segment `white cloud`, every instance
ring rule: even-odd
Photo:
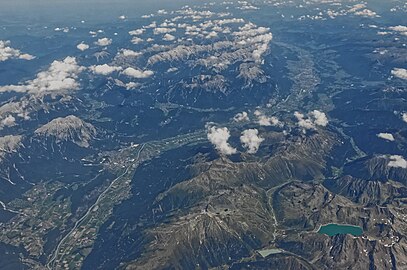
[[[314,110],[308,114],[314,118],[314,124],[321,126],[327,126],[328,122],[328,120],[325,113],[321,112],[317,110]]]
[[[128,57],[137,57],[143,54],[141,52],[137,52],[129,49],[122,49],[120,52],[123,56]]]
[[[8,115],[8,116],[1,120],[1,124],[2,128],[4,126],[11,127],[9,126],[14,126],[15,124],[16,119],[11,115]]]
[[[354,14],[358,16],[374,18],[375,17],[380,17],[377,13],[373,11],[366,8],[366,4],[364,3],[360,3],[352,6],[348,11],[349,12]]]
[[[406,169],[407,167],[407,162],[402,156],[398,155],[392,155],[388,158],[390,158],[390,160],[388,164],[389,167],[402,168]]]
[[[154,72],[150,70],[146,70],[144,71],[132,68],[133,67],[128,67],[121,73],[127,76],[140,79],[142,78],[146,78],[150,77],[154,75]]]
[[[157,23],[155,21],[151,23],[148,25],[142,27],[148,29],[149,28],[153,28],[157,27]]]
[[[259,133],[257,129],[249,129],[243,131],[240,140],[244,147],[247,148],[247,152],[251,154],[253,154],[257,152],[261,143],[264,141],[264,138],[258,136],[258,132]]]
[[[214,38],[218,36],[217,32],[213,31],[212,31],[208,34],[207,34],[205,38],[208,39]]]
[[[305,129],[315,129],[315,126],[311,119],[305,119],[305,118],[304,114],[298,113],[300,112],[295,112],[294,115],[297,119],[298,121],[297,125]]]
[[[394,141],[395,140],[393,135],[389,133],[381,133],[377,134],[377,137],[390,141]]]
[[[262,126],[276,126],[280,124],[279,119],[273,116],[271,117],[264,116],[266,115],[262,115],[258,117],[258,123]]]
[[[308,118],[305,117],[305,115],[295,111],[294,115],[297,119],[298,121],[297,125],[305,129],[315,129],[317,125],[318,126],[327,126],[328,122],[328,120],[325,113],[321,112],[317,110],[315,110],[308,113]]]
[[[127,32],[131,35],[140,35],[142,34],[147,30],[143,29],[137,29]]]
[[[353,14],[364,17],[371,17],[371,18],[375,17],[379,17],[376,12],[373,11],[368,9],[362,9],[364,10],[357,11]]]
[[[81,50],[79,51],[84,51],[88,49],[89,49],[89,45],[88,45],[84,43],[81,43],[77,45],[77,49]]]
[[[119,15],[119,19],[124,20],[126,19],[126,16],[125,15],[121,15],[120,17]]]
[[[114,79],[115,83],[117,86],[126,88],[126,90],[132,90],[137,88],[141,85],[140,84],[135,82],[131,82],[125,83],[118,79]]]
[[[230,137],[230,133],[228,129],[228,128],[225,127],[221,128],[211,127],[208,129],[208,133],[207,135],[208,139],[222,155],[229,155],[234,154],[237,152],[236,148],[231,147],[229,143],[227,142]]]
[[[35,59],[35,56],[28,54],[20,54],[18,58],[20,59],[27,60],[31,60]]]
[[[12,91],[17,92],[29,92],[35,94],[42,93],[46,93],[60,91],[76,90],[79,88],[79,84],[76,80],[78,76],[84,69],[84,67],[79,66],[76,61],[75,57],[67,57],[61,61],[54,60],[51,64],[48,70],[43,71],[38,73],[36,78],[28,81],[24,84],[18,85],[14,85],[0,86],[0,92]]]
[[[248,116],[248,113],[246,112],[240,112],[242,113],[237,113],[233,118],[234,121],[237,122],[243,122],[248,121],[250,120]]]
[[[178,68],[174,67],[170,68],[167,70],[167,73],[170,73],[178,71]]]
[[[164,35],[163,40],[166,41],[172,41],[176,39],[175,36],[172,35],[167,33],[167,34]]]
[[[149,18],[154,17],[154,14],[145,14],[147,15],[142,15],[141,18]]]
[[[221,25],[235,23],[243,23],[245,22],[244,19],[238,18],[234,18],[230,19],[216,20],[214,22],[217,24]]]
[[[97,40],[99,41],[95,42],[96,45],[101,46],[108,46],[112,43],[112,39],[106,38],[107,37],[99,39]]]
[[[390,30],[400,32],[407,32],[407,26],[397,25],[399,26],[394,26],[387,28]]]
[[[139,87],[141,85],[139,84],[134,82],[130,82],[125,85],[125,86],[127,90],[133,90]]]
[[[158,27],[154,29],[153,32],[155,35],[168,33],[175,32],[176,30],[176,28],[168,28],[162,27]]]
[[[94,65],[89,67],[89,68],[93,73],[103,75],[108,75],[116,71],[121,71],[122,69],[122,67],[116,66],[110,66],[106,64],[102,64],[104,65]]]
[[[254,114],[257,118],[257,121],[260,126],[276,126],[281,125],[281,124],[277,117],[271,116],[273,117],[269,117],[265,115],[264,114],[264,113],[258,110],[257,109],[254,113]]]
[[[407,123],[407,112],[404,112],[402,115],[402,120]]]
[[[35,58],[35,57],[29,54],[23,53],[21,53],[21,51],[17,49],[12,48],[8,45],[10,45],[10,41],[4,41],[0,40],[0,62],[5,61],[10,59],[14,59],[16,58],[26,60],[31,60]]]
[[[166,11],[167,10],[161,9],[157,11],[157,14],[164,15],[169,13]]]
[[[399,68],[394,68],[391,72],[392,75],[401,79],[407,80],[407,69]]]
[[[138,37],[133,37],[131,41],[132,44],[136,44],[135,45],[140,43],[144,41],[144,40]]]
[[[0,138],[0,160],[6,156],[8,154],[15,153],[20,146],[22,146],[22,136],[18,135],[9,135],[1,137]]]

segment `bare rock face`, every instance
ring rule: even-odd
[[[17,151],[19,147],[23,146],[22,145],[21,140],[22,142],[22,136],[16,135],[6,135],[8,136],[0,137],[0,161],[1,161],[8,155]]]
[[[243,78],[245,81],[247,85],[251,85],[253,81],[254,82],[264,83],[267,81],[267,77],[264,72],[258,64],[252,63],[241,63],[239,67],[239,73],[238,78]]]
[[[368,180],[355,178],[351,176],[347,175],[336,179],[330,179],[325,181],[324,185],[334,192],[348,198],[357,203],[364,204],[362,205],[375,204],[382,205],[394,201],[398,198],[407,196],[407,188],[402,184],[398,182],[390,180],[384,182],[377,180]]]
[[[361,179],[374,180],[385,182],[390,179],[396,181],[406,184],[407,182],[407,170],[406,168],[390,166],[390,156],[386,156],[380,155],[381,156],[376,156],[364,158],[360,159],[348,164],[344,168],[345,173]]]
[[[38,135],[46,137],[54,137],[57,143],[65,141],[70,141],[82,147],[89,147],[89,143],[92,138],[96,136],[96,128],[92,125],[88,123],[73,115],[68,116],[63,118],[58,118],[54,119],[48,123],[37,129],[35,132]]]
[[[276,239],[277,220],[283,225],[284,221],[295,223],[301,229],[313,230],[321,218],[314,216],[314,208],[322,208],[334,199],[322,185],[296,184],[283,189],[288,193],[294,189],[294,193],[304,199],[311,198],[310,209],[294,201],[286,203],[284,195],[278,202],[273,202],[272,195],[274,190],[286,182],[301,179],[307,180],[320,179],[325,168],[325,160],[335,145],[335,135],[328,133],[316,134],[302,138],[293,138],[287,146],[285,141],[275,145],[276,151],[263,160],[255,160],[243,162],[234,162],[223,158],[212,161],[208,168],[205,164],[195,171],[196,175],[188,180],[179,183],[156,197],[153,207],[156,220],[162,220],[160,224],[146,229],[143,236],[145,243],[143,253],[138,260],[129,263],[125,269],[232,269],[222,267],[245,257],[244,263],[249,262],[258,249],[267,246]],[[264,260],[258,265],[250,265],[255,269],[289,269],[315,269],[300,258],[290,256],[281,261]],[[329,208],[322,213],[329,216],[339,209]],[[341,205],[350,202],[344,198],[337,198],[338,202],[346,201]],[[236,265],[236,269],[244,269],[246,264]],[[276,213],[278,208],[282,209],[284,205],[283,213]],[[287,208],[286,205],[295,205],[295,209]],[[281,207],[278,203],[284,200]],[[274,203],[279,206],[273,209]]]

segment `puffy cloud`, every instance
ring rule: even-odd
[[[143,29],[138,29],[134,30],[127,32],[131,35],[140,35],[142,34],[147,30]]]
[[[315,126],[311,119],[305,119],[305,118],[304,114],[298,113],[300,112],[295,112],[294,115],[297,119],[298,121],[298,125],[303,128],[306,129],[315,129]]]
[[[256,27],[256,25],[252,23],[248,23],[241,27],[239,27],[239,31],[233,33],[233,35],[247,38],[248,37],[252,37],[264,34],[270,34],[272,33],[268,33],[270,29],[271,28],[261,27]]]
[[[213,31],[212,31],[204,37],[207,39],[209,39],[213,38],[218,37],[218,36],[217,32]]]
[[[6,135],[8,136],[0,137],[0,161],[5,158],[8,154],[16,153],[19,148],[19,147],[23,146],[22,141],[23,136],[17,135]]]
[[[89,49],[89,45],[88,45],[84,43],[81,43],[77,45],[77,49],[81,50],[79,51],[84,51],[88,49]]]
[[[35,59],[35,56],[33,56],[29,54],[20,54],[18,58],[20,59],[27,60],[31,60]]]
[[[101,46],[108,46],[112,43],[112,39],[106,38],[107,37],[99,39],[97,40],[99,41],[95,42],[96,45]]]
[[[402,114],[402,120],[407,123],[407,112],[406,112]]]
[[[360,16],[365,17],[379,17],[376,12],[373,11],[368,9],[362,9],[364,10],[357,11],[353,14]]]
[[[354,14],[358,16],[374,18],[372,17],[380,17],[377,13],[373,11],[366,8],[366,4],[364,3],[360,3],[352,6],[348,11],[349,12]]]
[[[121,54],[126,57],[137,57],[142,55],[142,53],[141,52],[137,52],[129,49],[123,49],[120,51],[120,55]]]
[[[121,71],[122,69],[122,67],[114,66],[110,66],[106,64],[102,64],[104,65],[94,65],[89,67],[89,68],[93,73],[103,75],[108,75],[116,71]]]
[[[151,23],[148,25],[142,27],[146,29],[152,28],[156,28],[157,27],[157,23],[155,21]]]
[[[77,79],[79,74],[84,70],[84,67],[79,66],[76,61],[75,57],[67,57],[61,61],[54,60],[51,64],[48,70],[43,71],[38,73],[36,78],[28,81],[24,84],[18,85],[14,85],[0,86],[0,92],[12,91],[17,92],[29,92],[34,94],[54,92],[58,91],[62,91],[75,90],[79,88],[79,84],[76,79]]]
[[[238,18],[233,18],[231,19],[227,19],[217,20],[213,21],[217,24],[221,25],[235,23],[243,23],[245,22],[244,19]]]
[[[257,129],[247,129],[249,130],[244,130],[241,135],[240,140],[244,147],[247,148],[247,152],[251,154],[253,154],[257,152],[261,143],[264,141],[264,138],[258,136],[258,132],[259,133]]]
[[[269,117],[265,115],[261,111],[257,110],[254,113],[254,114],[257,118],[257,121],[259,125],[264,126],[276,126],[281,125],[281,124],[277,117],[271,116],[273,117]]]
[[[2,119],[6,118],[9,114],[15,115],[26,120],[30,119],[29,112],[30,109],[32,109],[32,105],[31,101],[28,97],[24,97],[18,101],[7,102],[1,106],[0,107],[0,119]]]
[[[144,40],[138,37],[133,37],[131,41],[131,43],[135,44],[135,45],[140,43],[144,41]]]
[[[297,119],[298,121],[297,125],[305,129],[315,129],[317,125],[318,126],[327,126],[328,122],[328,120],[325,113],[321,112],[317,110],[315,110],[308,113],[309,118],[305,118],[305,115],[295,111],[294,115]]]
[[[121,73],[127,76],[139,79],[143,78],[147,78],[153,76],[154,74],[154,72],[150,70],[146,70],[144,71],[132,68],[133,67],[128,67]]]
[[[377,137],[390,141],[394,141],[395,140],[393,135],[389,133],[381,133],[377,134]]]
[[[248,116],[248,113],[246,112],[240,112],[242,113],[237,113],[233,118],[234,121],[237,122],[241,122],[248,121],[250,120]]]
[[[125,86],[127,90],[133,90],[139,87],[141,85],[135,82],[130,82],[125,85]]]
[[[176,30],[176,28],[168,28],[162,27],[158,27],[154,29],[153,32],[155,35],[168,33],[175,32]]]
[[[390,30],[400,32],[407,32],[407,26],[397,25],[399,26],[394,26],[387,28]]]
[[[172,35],[167,33],[167,34],[164,35],[163,40],[168,41],[172,41],[176,39],[175,36]]]
[[[167,73],[175,72],[178,71],[178,68],[174,67],[170,68],[167,70]]]
[[[4,126],[11,127],[9,126],[14,126],[15,124],[16,119],[12,115],[8,115],[8,116],[1,120],[1,122],[0,122],[2,127]]]
[[[237,9],[244,10],[258,10],[259,8],[250,4],[246,4],[248,5],[243,5],[240,7],[236,7]]]
[[[407,162],[402,156],[398,155],[391,155],[389,158],[390,160],[388,164],[389,167],[402,168],[406,169],[407,167]]]
[[[125,83],[118,79],[114,79],[116,85],[122,87],[126,88],[126,90],[132,90],[137,88],[141,85],[139,83],[133,82]]]
[[[21,53],[21,51],[17,49],[12,48],[8,45],[10,45],[10,41],[1,41],[0,39],[0,62],[5,61],[9,59],[16,58],[26,60],[31,60],[35,58],[35,57],[29,54],[23,53]]]
[[[407,69],[399,68],[394,68],[391,72],[392,75],[401,79],[407,80]]]
[[[71,30],[67,27],[59,28],[61,27],[57,27],[53,30],[57,32],[63,31],[61,32],[67,33]]]
[[[140,17],[146,19],[149,18],[154,17],[154,14],[145,14],[147,15],[143,15]]]
[[[207,138],[215,147],[221,154],[225,155],[229,155],[234,154],[237,152],[236,148],[233,148],[228,142],[230,135],[229,129],[225,127],[221,128],[214,127],[210,127],[208,130]]]
[[[328,120],[325,113],[321,112],[317,110],[313,110],[309,115],[314,118],[314,124],[321,126],[327,126],[328,122]]]

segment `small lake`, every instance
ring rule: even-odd
[[[320,227],[320,228],[317,233],[324,234],[325,234],[329,236],[333,236],[339,234],[350,234],[354,236],[360,236],[364,233],[363,232],[362,228],[358,226],[348,225],[332,224],[328,224]]]

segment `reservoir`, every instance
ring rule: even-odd
[[[274,254],[278,254],[282,252],[283,250],[275,248],[270,249],[258,250],[258,253],[264,258],[268,256],[269,255]]]
[[[354,236],[359,236],[363,234],[363,231],[361,227],[357,226],[349,225],[331,224],[328,224],[320,227],[320,228],[317,233],[324,234],[325,234],[329,236],[333,236],[339,234],[350,234]]]

